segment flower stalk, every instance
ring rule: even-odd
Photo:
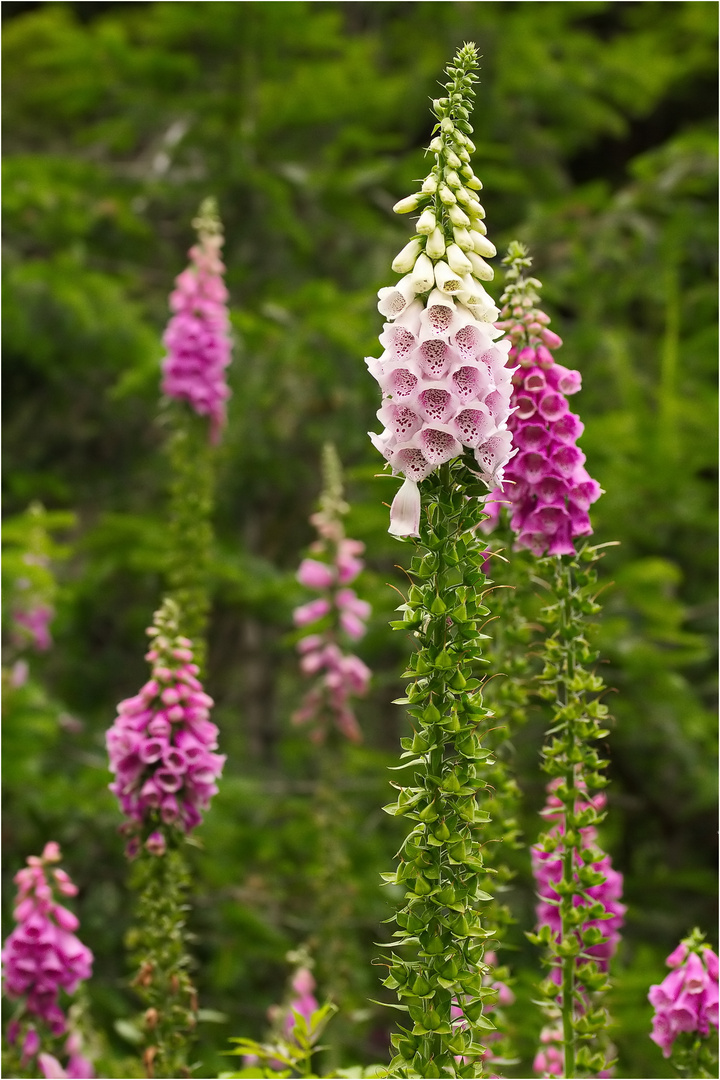
[[[608,1067],[602,1041],[610,1020],[601,998],[609,987],[607,976],[608,962],[618,940],[617,930],[624,908],[618,903],[620,879],[595,841],[597,825],[603,820],[604,797],[592,794],[608,784],[602,770],[606,764],[594,743],[606,737],[607,708],[600,699],[606,689],[602,679],[589,666],[596,659],[588,640],[588,619],[600,610],[596,600],[598,547],[586,547],[573,558],[544,559],[541,565],[552,582],[551,597],[540,618],[550,632],[543,645],[543,668],[540,678],[540,696],[552,703],[552,719],[543,753],[542,768],[550,777],[551,801],[544,815],[556,823],[537,842],[532,853],[541,896],[539,933],[527,935],[547,950],[542,962],[551,970],[540,988],[549,1018],[558,1018],[562,1029],[563,1076],[595,1075]]]
[[[480,832],[488,816],[478,795],[488,786],[480,774],[481,766],[492,763],[491,752],[482,746],[490,715],[483,705],[478,667],[483,640],[482,626],[489,613],[483,602],[483,546],[476,536],[479,501],[467,498],[471,476],[462,460],[446,464],[424,483],[419,545],[409,571],[412,585],[395,628],[412,632],[419,646],[411,658],[405,675],[410,681],[406,698],[415,733],[402,741],[404,763],[399,769],[416,769],[411,783],[396,783],[398,800],[384,809],[391,814],[405,816],[413,826],[401,848],[397,872],[384,875],[386,882],[404,887],[406,896],[395,918],[398,928],[394,935],[404,952],[388,955],[389,974],[384,985],[397,991],[401,1010],[408,1012],[411,1025],[392,1038],[395,1054],[390,1066],[395,1076],[481,1076],[481,1058],[487,1053],[482,1034],[495,1028],[484,1012],[496,992],[483,982],[489,968],[483,962],[485,942],[492,934],[477,906],[493,899],[481,886],[486,876]]]
[[[166,572],[169,589],[181,612],[183,633],[194,641],[198,666],[203,670],[206,650],[205,637],[210,606],[209,585],[213,537],[211,521],[215,495],[215,451],[226,421],[226,402],[229,395],[225,370],[231,358],[227,294],[222,275],[225,269],[220,257],[224,234],[214,198],[205,199],[193,224],[199,238],[190,251],[190,264],[178,277],[169,301],[173,313],[163,337],[168,352],[162,363],[162,391],[165,397],[165,421],[168,431],[166,449],[171,472],[169,499],[169,551]]]

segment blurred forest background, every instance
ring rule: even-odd
[[[378,885],[398,846],[398,824],[381,813],[405,720],[395,705],[407,642],[387,630],[410,551],[387,535],[387,503],[397,487],[375,477],[382,462],[365,434],[376,429],[377,391],[362,358],[378,354],[376,290],[396,279],[389,266],[413,226],[390,209],[427,172],[430,108],[444,66],[464,40],[475,40],[483,59],[473,125],[490,237],[501,255],[511,238],[529,245],[553,327],[565,340],[559,361],[582,372],[583,451],[606,493],[592,509],[596,542],[619,541],[602,562],[605,614],[597,637],[613,715],[608,818],[603,840],[624,876],[628,913],[611,1002],[623,1077],[669,1076],[669,1068],[651,1041],[647,985],[664,977],[664,957],[694,924],[714,934],[716,881],[716,174],[717,4],[709,2],[4,3],[4,510],[10,526],[5,588],[11,590],[29,504],[36,499],[56,514],[59,577],[52,651],[31,661],[31,679],[5,709],[4,931],[11,928],[12,874],[50,838],[59,841],[79,894],[80,934],[97,956],[90,994],[92,1016],[119,1055],[130,1051],[122,1021],[134,1011],[122,946],[128,915],[125,863],[103,741],[117,703],[145,680],[144,631],[162,595],[167,559],[167,465],[159,416],[159,368],[169,292],[193,239],[191,222],[203,197],[216,195],[224,222],[234,341],[228,428],[220,450],[207,689],[215,699],[227,769],[197,848],[192,921],[202,1006],[211,1011],[200,1029],[201,1076],[218,1075],[228,1035],[262,1035],[267,1007],[282,996],[288,950],[313,937],[312,881],[317,874],[318,839],[310,801],[317,751],[288,719],[304,688],[293,649],[292,607],[308,597],[293,576],[314,534],[307,520],[319,499],[321,444],[332,438],[346,470],[347,534],[367,544],[368,568],[356,587],[375,607],[371,629],[357,650],[374,671],[372,695],[358,707],[365,742],[346,749],[337,783],[346,799],[348,938],[356,954],[343,1049],[347,1061],[386,1061],[388,1013],[367,1002],[381,993],[372,958],[391,901]],[[511,902],[521,922],[511,931],[518,1003],[510,1017],[524,1060],[507,1075],[527,1076],[541,1021],[530,1002],[538,958],[523,937],[534,908],[528,859],[520,854]],[[538,711],[517,739],[525,836],[535,840],[544,786],[536,765],[543,725]]]

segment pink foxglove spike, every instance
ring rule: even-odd
[[[225,370],[230,362],[231,345],[227,307],[227,293],[222,276],[225,268],[219,255],[223,242],[222,230],[214,200],[208,199],[202,205],[199,216],[194,223],[198,231],[198,243],[189,250],[191,265],[178,276],[175,289],[170,298],[170,306],[174,313],[168,324],[163,340],[168,352],[162,363],[162,391],[169,397],[187,401],[196,413],[210,419],[210,439],[215,444],[226,421],[226,402],[230,394],[226,381]]]

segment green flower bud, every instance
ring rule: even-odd
[[[446,205],[450,205],[456,203],[457,200],[455,195],[445,183],[439,183],[438,191],[441,201]]]

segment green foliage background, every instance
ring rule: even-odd
[[[560,359],[583,372],[583,449],[606,494],[592,509],[597,541],[620,540],[603,561],[606,613],[599,635],[613,714],[610,808],[605,840],[624,876],[628,914],[612,1003],[623,1077],[670,1075],[648,1032],[647,985],[662,978],[664,956],[695,923],[715,927],[715,819],[716,130],[717,6],[706,2],[197,3],[4,3],[4,315],[5,514],[14,519],[34,499],[76,518],[57,534],[73,551],[60,566],[54,650],[32,664],[32,681],[6,706],[5,875],[54,838],[79,886],[83,936],[98,957],[90,996],[93,1019],[109,1035],[111,1056],[130,1052],[113,1025],[133,1012],[122,948],[128,906],[118,813],[110,793],[103,738],[118,702],[145,679],[144,630],[161,596],[168,556],[167,481],[157,389],[168,294],[192,240],[191,223],[202,197],[216,195],[223,219],[235,341],[229,427],[220,451],[208,677],[229,765],[197,851],[194,929],[202,1004],[228,1021],[201,1025],[201,1075],[216,1075],[228,1034],[261,1035],[266,1006],[282,997],[286,951],[316,932],[308,902],[320,848],[309,801],[317,753],[287,720],[301,691],[290,632],[292,607],[303,597],[293,573],[313,534],[307,520],[318,498],[321,443],[333,438],[348,472],[349,535],[366,541],[369,566],[362,585],[376,612],[360,653],[376,674],[371,698],[360,706],[364,747],[347,749],[338,784],[345,796],[356,965],[343,1049],[346,1060],[385,1060],[388,1019],[366,1001],[379,993],[372,942],[392,900],[377,882],[397,847],[395,825],[380,812],[403,724],[396,697],[405,643],[386,631],[407,556],[384,531],[393,485],[375,477],[381,463],[366,436],[380,401],[362,359],[377,349],[376,289],[395,280],[389,265],[410,227],[390,210],[422,174],[436,80],[459,44],[474,39],[483,58],[474,125],[490,235],[500,252],[513,237],[530,245],[548,309],[565,343]],[[536,958],[515,932],[518,1003],[513,1020],[523,1058],[513,1074],[527,1076],[540,1022],[529,1002]],[[535,839],[543,790],[536,763],[543,727],[538,713],[517,740],[526,836]],[[513,906],[527,926],[533,903],[528,861],[518,857]]]

